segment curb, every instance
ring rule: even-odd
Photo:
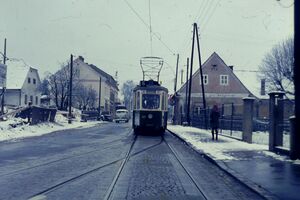
[[[249,188],[254,192],[266,199],[269,200],[278,200],[279,198],[260,185],[250,180],[244,176],[228,167],[225,162],[221,161],[214,160],[212,157],[205,153],[201,150],[195,149],[195,147],[190,143],[184,140],[184,139],[168,129],[167,130],[168,132],[175,137],[181,141],[186,145],[215,165],[227,174],[242,184]]]

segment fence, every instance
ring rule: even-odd
[[[300,156],[300,150],[297,146],[300,142],[300,136],[293,132],[291,124],[291,118],[294,114],[295,109],[295,105],[294,101],[288,99],[284,99],[284,92],[274,92],[269,93],[270,99],[261,99],[259,100],[252,97],[244,98],[243,100],[243,104],[222,104],[219,109],[220,113],[219,125],[220,133],[225,135],[229,135],[233,137],[236,137],[250,143],[256,143],[268,145],[270,151],[278,152],[292,155],[293,158]],[[203,129],[210,128],[209,118],[210,114],[210,108],[204,109],[198,107],[193,109],[191,120],[191,125]],[[293,119],[296,124],[295,117]]]
[[[242,131],[243,129],[243,105],[241,104],[236,104],[232,103],[230,104],[222,104],[220,108],[219,107],[220,116],[219,123],[220,133],[223,133],[232,135],[233,131]],[[191,121],[192,121],[192,126],[193,126],[204,129],[207,128],[211,128],[209,117],[210,117],[211,108],[209,107],[206,109],[194,109],[194,110]],[[206,121],[205,119],[206,116]],[[207,125],[204,124],[206,123]]]

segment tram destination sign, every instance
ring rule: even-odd
[[[6,79],[7,75],[6,77],[7,73],[7,66],[3,64],[0,64],[0,88],[5,87],[6,87]]]

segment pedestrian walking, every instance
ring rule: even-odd
[[[211,131],[212,133],[212,140],[214,140],[214,134],[216,134],[216,140],[218,140],[218,134],[219,122],[220,114],[218,108],[218,106],[216,105],[214,105],[211,111],[210,116]]]

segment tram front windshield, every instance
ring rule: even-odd
[[[142,107],[145,109],[159,109],[160,99],[160,95],[156,94],[143,94],[142,97]]]

